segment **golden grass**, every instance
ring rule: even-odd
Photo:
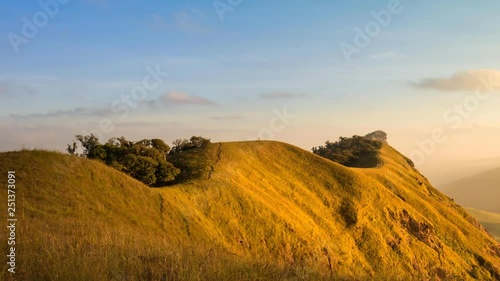
[[[46,151],[9,152],[0,154],[0,171],[16,170],[18,190],[19,242],[19,271],[15,276],[20,280],[329,280],[471,280],[475,278],[487,280],[500,276],[500,248],[467,212],[431,186],[425,178],[407,164],[404,157],[386,144],[379,155],[386,165],[380,168],[347,168],[293,146],[277,142],[259,141],[213,144],[205,148],[181,153],[173,160],[193,169],[196,174],[185,175],[175,186],[152,190],[134,179],[94,161]],[[9,276],[4,269],[3,278],[7,280]]]

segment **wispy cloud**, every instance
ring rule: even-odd
[[[148,103],[153,104],[160,103],[166,105],[208,105],[216,103],[203,97],[188,95],[187,93],[171,91],[161,96],[157,100],[153,100]]]
[[[56,110],[43,113],[13,114],[7,116],[14,119],[28,119],[47,118],[70,117],[103,117],[110,116],[114,114],[110,108],[111,107],[99,106],[94,107],[78,107],[62,110]],[[172,91],[174,92],[169,92],[155,99],[141,102],[140,104],[146,105],[153,109],[158,109],[164,106],[170,106],[175,105],[179,106],[186,105],[210,105],[216,103],[203,97],[189,95],[185,93]]]
[[[259,96],[260,98],[269,99],[286,99],[297,98],[310,97],[310,95],[304,93],[300,93],[282,92],[272,92],[274,93],[270,93],[260,94]]]
[[[27,85],[22,85],[15,80],[11,79],[12,80],[6,80],[0,81],[0,96],[7,95],[21,94],[24,95],[32,95],[36,94],[36,90],[32,87]]]
[[[202,12],[196,9],[188,9],[190,10],[182,11],[178,12],[172,15],[168,19],[160,15],[156,14],[152,16],[153,21],[156,27],[160,29],[172,31],[173,30],[179,30],[185,32],[205,32],[210,31],[209,27],[202,24],[201,22],[204,15]]]
[[[39,118],[62,117],[66,117],[75,116],[79,117],[84,116],[98,116],[100,117],[109,115],[112,113],[108,109],[102,108],[91,108],[77,107],[72,109],[66,110],[59,110],[42,113],[18,114],[10,114],[9,117],[16,119],[26,119]]]
[[[500,90],[500,71],[492,69],[480,69],[476,70],[472,70],[455,73],[449,77],[445,78],[430,78],[424,79],[419,82],[413,84],[416,88],[433,89],[444,91],[473,91],[481,87],[488,87],[495,90]]]
[[[500,130],[500,126],[491,125],[487,124],[477,123],[478,122],[475,122],[471,123],[471,125],[472,127],[477,129],[494,130]]]
[[[405,58],[405,55],[401,54],[402,53],[390,52],[380,52],[382,53],[377,53],[370,56],[369,58],[373,60],[393,60]]]
[[[238,120],[243,119],[243,116],[237,115],[226,115],[224,116],[216,116],[210,117],[210,119],[215,120]]]
[[[173,121],[131,121],[129,122],[118,122],[115,124],[118,129],[138,129],[151,128],[155,128],[167,125],[172,126],[181,126],[185,124],[179,122]],[[99,126],[99,124],[95,124],[95,126]]]

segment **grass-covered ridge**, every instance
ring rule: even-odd
[[[0,171],[16,170],[17,180],[19,225],[19,271],[16,276],[21,280],[153,280],[328,280],[332,278],[352,280],[424,280],[430,278],[437,280],[493,280],[500,278],[500,247],[467,212],[431,186],[399,153],[384,143],[378,155],[385,165],[378,168],[348,168],[291,145],[267,141],[250,142],[218,143],[174,156],[173,163],[182,163],[197,173],[188,174],[177,184],[168,188],[152,189],[125,175],[96,161],[44,151],[9,152],[0,154]],[[199,161],[193,160],[195,154]]]

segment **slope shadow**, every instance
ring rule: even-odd
[[[171,184],[172,185],[189,182],[196,180],[209,179],[214,171],[216,165],[220,159],[221,149],[222,143],[212,143],[201,147],[192,149],[175,154],[167,156],[167,160],[173,164],[173,165],[181,170],[181,174],[179,174]]]
[[[354,161],[351,163],[346,164],[345,166],[349,167],[362,168],[375,168],[380,167],[384,164],[382,160],[379,156],[379,151],[375,151],[371,152],[358,155],[358,159]]]

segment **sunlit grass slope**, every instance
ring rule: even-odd
[[[500,242],[500,214],[498,213],[490,212],[471,208],[467,208],[467,211],[481,223],[490,233],[496,240]]]
[[[5,176],[7,170],[15,170],[18,177],[19,257],[17,280],[331,280],[500,280],[500,247],[467,212],[431,186],[428,181],[408,164],[407,159],[385,143],[379,155],[384,165],[378,168],[347,168],[288,144],[265,141],[249,142],[219,143],[179,154],[170,160],[188,171],[172,187],[152,189],[98,162],[46,151],[25,151],[0,154],[0,169]],[[5,186],[6,176],[0,181]],[[7,251],[5,244],[1,249]]]

